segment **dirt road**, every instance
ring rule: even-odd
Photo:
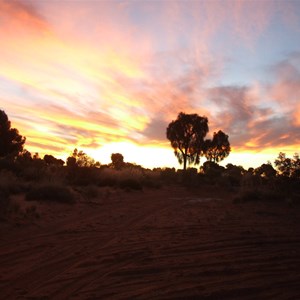
[[[177,188],[126,193],[118,191],[105,198],[94,199],[93,201],[80,201],[73,205],[51,204],[38,204],[40,219],[22,224],[0,224],[0,299],[300,299],[300,207],[291,207],[285,203],[254,203],[234,204],[229,196],[222,193],[206,194],[200,191],[192,192]]]

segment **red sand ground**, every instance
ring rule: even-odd
[[[300,299],[300,206],[292,207],[285,203],[250,203],[234,204],[231,196],[221,191],[200,192],[188,191],[182,188],[165,188],[158,190],[150,190],[139,192],[112,191],[92,201],[78,201],[75,205],[40,203],[35,203],[40,214],[40,219],[0,223],[0,299]]]

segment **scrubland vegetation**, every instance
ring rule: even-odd
[[[298,155],[291,159],[287,158],[281,153],[275,163],[277,170],[273,168],[271,164],[263,164],[260,168],[246,170],[242,167],[229,164],[225,167],[221,167],[216,163],[208,161],[204,163],[199,170],[195,168],[189,168],[185,171],[168,168],[145,169],[137,165],[126,163],[117,169],[112,165],[92,166],[64,165],[55,163],[49,163],[37,156],[31,157],[26,151],[26,158],[22,154],[13,160],[1,158],[0,163],[1,214],[2,218],[9,212],[8,208],[10,196],[24,193],[26,201],[47,201],[67,203],[74,203],[78,194],[87,199],[97,197],[99,190],[104,187],[122,190],[123,192],[138,191],[149,188],[158,189],[168,186],[183,186],[190,189],[204,190],[211,187],[225,190],[233,193],[233,200],[237,203],[248,201],[267,201],[271,203],[278,201],[286,201],[293,205],[300,203],[300,181],[298,169],[299,161]],[[286,160],[294,163],[287,166]]]
[[[17,129],[11,128],[9,120],[5,113],[1,110],[0,177],[0,214],[2,219],[15,209],[10,208],[10,199],[12,195],[23,194],[26,201],[47,201],[67,203],[74,203],[78,194],[86,199],[97,197],[100,188],[107,187],[114,189],[119,189],[125,192],[140,191],[146,188],[159,189],[166,186],[183,186],[187,188],[200,190],[209,187],[213,187],[232,192],[235,204],[247,201],[286,201],[292,205],[299,203],[300,187],[300,160],[298,154],[291,158],[286,157],[284,153],[280,153],[274,163],[275,169],[270,162],[259,167],[246,170],[241,166],[229,164],[225,167],[220,166],[217,162],[227,156],[231,150],[227,135],[214,134],[214,137],[222,136],[213,142],[208,140],[204,144],[199,142],[205,135],[208,130],[207,119],[194,115],[180,114],[177,120],[171,123],[174,137],[172,143],[173,148],[177,149],[177,156],[183,160],[178,153],[182,153],[185,160],[184,169],[164,168],[146,169],[141,166],[125,162],[122,154],[114,152],[111,156],[111,164],[101,165],[82,151],[75,149],[65,161],[57,159],[51,155],[46,155],[41,159],[37,153],[33,155],[24,148],[25,138],[20,135]],[[189,135],[191,151],[181,152],[180,139],[184,140],[186,136],[176,136],[176,127],[181,126],[190,130],[194,125],[193,117],[199,123],[197,127],[206,126],[202,136],[193,138]],[[207,159],[199,169],[186,167],[187,162],[196,164],[200,162],[200,152],[205,154]],[[196,144],[201,145],[195,151]],[[209,147],[204,146],[209,143]]]

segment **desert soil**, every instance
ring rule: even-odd
[[[26,203],[26,205],[36,205],[40,218],[22,218],[0,223],[0,299],[265,299],[300,299],[300,207],[284,203],[263,203],[259,202],[233,203],[233,194],[217,190],[204,191],[200,190],[189,191],[183,188],[164,188],[157,190],[147,190],[136,192],[112,191],[108,190],[101,192],[97,199],[88,200],[81,198],[73,205],[54,203]],[[23,201],[19,195],[14,201]]]

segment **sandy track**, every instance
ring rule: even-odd
[[[196,299],[300,299],[300,244],[299,207],[292,208],[285,204],[233,204],[229,198],[206,201],[197,201],[205,199],[205,195],[197,194],[180,189],[163,190],[132,193],[116,193],[109,199],[104,199],[90,203],[78,203],[71,208],[57,205],[44,213],[36,224],[1,230],[0,249],[0,281],[1,299]]]

